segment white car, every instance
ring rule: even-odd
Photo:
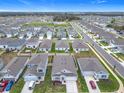
[[[32,90],[35,86],[35,81],[31,81],[29,84],[29,88],[28,86],[29,90]]]

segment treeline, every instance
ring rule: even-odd
[[[110,24],[108,24],[107,27],[109,27],[113,28],[118,31],[124,30],[124,26],[118,26]]]
[[[53,19],[53,21],[67,21],[80,20],[81,18],[77,16],[71,15],[57,15],[59,16],[54,16]]]
[[[120,26],[116,25],[116,20],[113,18],[110,23],[111,24],[109,24],[106,26],[114,29],[118,31],[124,30],[124,26]]]

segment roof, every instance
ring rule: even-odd
[[[88,46],[81,40],[74,40],[73,44],[72,42],[72,47],[75,48],[88,48]]]
[[[21,46],[25,44],[25,40],[23,39],[10,38],[1,38],[0,41],[0,45],[4,45],[13,46]]]
[[[81,71],[93,71],[97,73],[98,72],[102,71],[107,72],[107,71],[102,65],[97,58],[78,58],[78,63],[80,67]]]
[[[25,71],[25,75],[31,74],[33,75],[40,76],[45,74],[37,72],[37,69],[40,68],[45,69],[47,65],[48,60],[47,62],[48,58],[48,54],[37,54],[33,56],[28,63],[28,65],[34,65],[32,66],[27,68],[26,73]]]
[[[56,46],[55,44],[56,48],[69,48],[69,45],[67,41],[63,40],[60,40],[56,41]]]
[[[44,40],[40,43],[39,48],[51,48],[52,44],[52,41],[50,40]]]
[[[16,57],[9,63],[11,64],[9,64],[3,69],[7,71],[7,75],[8,74],[12,75],[16,77],[19,73],[22,68],[24,68],[25,65],[27,61],[28,57]]]
[[[44,54],[39,54],[33,55],[33,57],[29,60],[28,65],[37,65],[38,67],[45,68],[48,57],[48,54],[46,54],[42,53]]]
[[[33,43],[33,45],[37,44],[35,45],[39,44],[39,39],[37,38],[31,38],[25,42],[27,43],[25,44],[32,45]]]
[[[52,75],[54,75],[58,73],[60,73],[64,70],[66,70],[73,74],[73,75],[77,75],[77,73],[74,62],[73,57],[69,55],[58,55],[54,56],[52,67]],[[69,74],[68,72],[67,74]]]

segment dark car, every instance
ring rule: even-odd
[[[89,81],[90,85],[91,85],[92,89],[96,89],[96,85],[95,85],[94,81],[90,80],[92,81]]]

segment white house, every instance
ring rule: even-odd
[[[14,80],[12,81],[16,82],[25,68],[28,62],[28,57],[15,57],[2,71],[2,72],[4,75],[3,76],[3,80]]]
[[[77,81],[77,73],[73,58],[71,57],[73,56],[67,55],[69,56],[65,55],[58,55],[54,56],[52,67],[52,77],[51,77],[54,84],[56,83],[65,84],[66,84],[66,81]]]
[[[29,61],[27,65],[27,69],[24,75],[24,79],[26,82],[29,81],[35,81],[38,85],[42,80],[43,82],[45,77],[48,61],[48,54],[35,54],[37,55],[33,55],[33,56]]]
[[[39,51],[43,51],[46,52],[51,51],[52,43],[52,41],[47,39],[48,40],[44,40],[40,43],[39,47]]]
[[[83,77],[87,76],[91,76],[95,78],[96,80],[103,79],[108,79],[109,78],[109,74],[107,70],[103,67],[105,66],[101,66],[103,65],[99,62],[99,60],[95,58],[78,58],[78,61],[79,67],[81,71],[82,76],[85,76]]]
[[[57,42],[56,40],[55,50],[59,51],[63,51],[68,52],[70,48],[69,45],[69,43],[67,41],[63,40],[58,40]]]
[[[52,37],[52,32],[51,31],[47,31],[47,39],[50,39],[51,41]]]
[[[89,51],[89,47],[81,40],[74,40],[72,43],[73,50],[76,52],[85,51]]]
[[[33,48],[34,49],[38,47],[40,43],[39,39],[37,38],[30,38],[30,39],[26,41],[26,48]]]

